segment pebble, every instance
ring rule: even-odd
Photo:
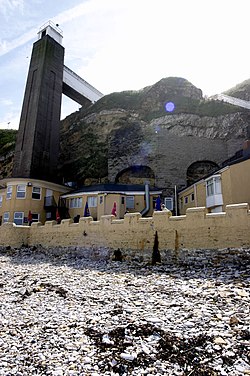
[[[179,267],[168,265],[151,266],[137,263],[102,261],[91,261],[71,253],[61,255],[48,250],[32,251],[26,247],[7,254],[0,251],[0,348],[0,375],[10,375],[23,376],[27,375],[62,376],[86,375],[97,376],[183,375],[202,374],[218,376],[250,374],[249,354],[250,342],[250,315],[249,298],[250,266],[247,262],[239,267],[234,265],[217,267],[193,268],[192,265]]]

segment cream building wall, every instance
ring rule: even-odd
[[[3,219],[4,213],[9,213],[9,221],[13,222],[15,212],[20,212],[24,213],[24,218],[27,218],[30,210],[33,213],[39,214],[39,221],[43,223],[46,221],[46,212],[44,208],[44,200],[49,190],[50,193],[54,198],[56,204],[58,203],[60,195],[69,191],[71,189],[57,184],[35,179],[13,178],[9,179],[4,179],[0,181],[1,185],[5,187],[0,190],[0,196],[2,196],[0,211],[0,215]],[[24,186],[25,188],[24,197],[18,198],[17,195],[17,186]],[[40,188],[40,198],[38,199],[32,198],[32,191],[34,187],[36,188]],[[12,191],[11,198],[7,199],[7,191],[8,187],[12,187]]]
[[[235,202],[235,203],[240,202],[246,202],[250,203],[250,159],[249,159],[237,164],[231,165],[230,168],[230,172],[231,176],[230,179],[231,181],[232,203]]]
[[[205,181],[203,180],[187,188],[179,194],[179,200],[178,198],[179,207],[179,211],[181,215],[185,214],[187,209],[195,207],[200,207],[205,206],[206,202],[206,188]]]
[[[155,231],[158,232],[160,250],[173,250],[177,252],[181,249],[215,249],[231,247],[250,247],[250,213],[248,204],[227,205],[225,213],[218,213],[208,214],[205,208],[191,208],[187,210],[187,214],[182,216],[171,216],[170,211],[154,212],[153,217],[142,218],[140,213],[126,214],[124,219],[115,219],[113,215],[102,216],[100,221],[93,221],[91,217],[81,218],[79,223],[73,223],[72,219],[65,219],[58,225],[55,221],[47,222],[43,225],[34,222],[31,226],[18,226],[8,223],[0,226],[0,246],[10,245],[16,247],[26,244],[30,246],[41,245],[45,247],[87,247],[91,248],[105,247],[135,250],[140,253],[152,251],[154,242]]]
[[[138,194],[135,192],[128,193],[127,195],[118,193],[99,193],[95,194],[93,193],[87,194],[89,193],[81,192],[83,193],[72,194],[66,198],[67,202],[67,206],[69,209],[69,214],[72,219],[77,215],[83,216],[84,214],[85,206],[88,199],[92,197],[96,198],[97,207],[92,207],[88,205],[90,214],[94,219],[100,220],[101,216],[106,215],[111,215],[114,204],[116,201],[116,206],[117,218],[124,218],[125,212],[133,213],[137,213],[142,211],[145,207],[145,198],[144,194]],[[133,195],[134,199],[134,208],[126,209],[126,198]],[[147,215],[152,217],[153,211],[153,199],[159,195],[150,194],[150,209]],[[76,198],[81,199],[81,203],[80,207],[75,208],[71,208],[71,200]]]
[[[222,211],[225,211],[226,205],[232,204],[236,204],[244,202],[250,204],[250,159],[225,167],[215,174],[220,174],[221,178],[221,188],[223,200]],[[204,179],[203,179],[198,182],[180,192],[178,196],[179,209],[181,215],[185,214],[187,209],[193,207],[206,206],[206,183]],[[185,203],[185,198],[187,198],[187,203]],[[191,198],[193,194],[194,199]]]

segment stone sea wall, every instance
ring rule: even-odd
[[[124,256],[129,259],[147,260],[151,257],[156,230],[158,235],[159,247],[163,260],[172,263],[177,261],[181,263],[188,263],[192,260],[203,260],[209,262],[212,254],[213,263],[219,262],[225,256],[214,256],[214,252],[207,250],[241,248],[250,248],[250,213],[248,204],[239,204],[235,205],[228,205],[223,213],[208,214],[205,208],[189,208],[185,216],[171,216],[169,211],[155,212],[152,218],[142,218],[140,213],[126,214],[124,219],[117,220],[111,215],[101,217],[101,221],[93,221],[91,217],[80,219],[79,223],[75,223],[70,219],[64,219],[59,225],[54,221],[46,222],[44,226],[39,223],[34,223],[30,226],[17,226],[11,223],[3,224],[0,228],[0,246],[19,247],[23,245],[30,246],[37,246],[47,248],[54,248],[58,247],[82,250],[92,249],[97,258],[102,256],[102,249],[108,249],[110,254],[119,248]],[[232,260],[237,259],[234,252],[224,251]]]

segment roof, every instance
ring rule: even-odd
[[[67,196],[70,195],[74,195],[82,193],[119,193],[124,194],[133,192],[136,193],[144,193],[145,191],[145,185],[127,184],[121,184],[110,183],[106,184],[100,184],[96,185],[84,186],[67,194]],[[150,193],[161,194],[162,192],[159,188],[155,187],[150,187],[149,185],[149,189]],[[64,196],[66,196],[65,193]]]

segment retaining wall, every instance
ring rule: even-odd
[[[93,221],[91,217],[83,218],[76,224],[70,219],[64,219],[59,226],[55,221],[47,222],[43,225],[34,222],[31,226],[17,226],[11,223],[3,224],[0,228],[0,246],[6,246],[19,247],[23,244],[30,246],[40,245],[47,248],[58,247],[77,247],[90,248],[107,247],[111,249],[131,250],[136,251],[138,255],[151,252],[153,247],[155,231],[158,231],[159,247],[160,251],[173,250],[175,257],[178,257],[178,252],[183,249],[213,249],[250,247],[250,214],[248,204],[227,205],[225,213],[208,214],[204,207],[188,209],[186,215],[180,216],[171,216],[169,211],[154,212],[153,217],[147,218],[142,218],[140,213],[126,214],[124,219],[117,220],[111,215],[101,217],[100,221]]]

